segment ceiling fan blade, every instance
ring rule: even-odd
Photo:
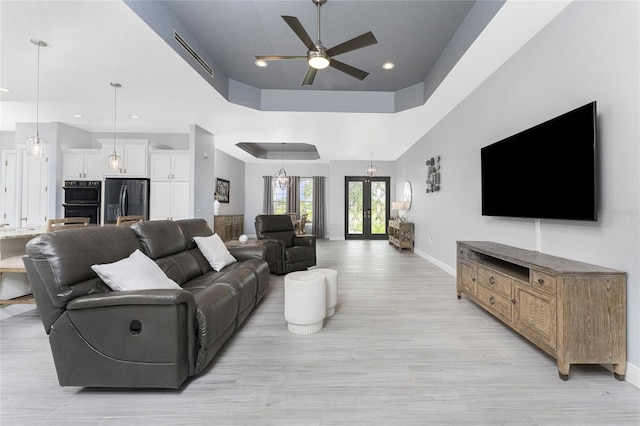
[[[255,58],[261,60],[273,60],[294,59],[307,59],[307,57],[305,56],[297,56],[277,55],[256,55]]]
[[[314,68],[310,67],[309,68],[303,80],[301,85],[303,86],[308,85],[312,85],[318,70]]]
[[[335,56],[351,51],[365,47],[370,45],[377,44],[377,40],[376,39],[371,31],[363,34],[338,45],[331,48],[325,52],[331,57]]]
[[[281,16],[299,38],[303,42],[309,51],[310,50],[315,51],[316,49],[314,42],[312,40],[300,22],[296,17],[290,16]]]
[[[330,66],[349,75],[362,81],[369,75],[369,73],[354,67],[341,62],[336,60],[332,58],[330,62]]]

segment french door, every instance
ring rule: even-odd
[[[390,208],[390,195],[389,191],[390,177],[347,177],[345,179],[345,239],[387,239],[387,226]]]

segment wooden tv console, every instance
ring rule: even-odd
[[[521,335],[556,359],[560,378],[567,381],[571,364],[612,364],[615,377],[619,380],[624,380],[626,364],[626,273],[606,268],[487,241],[457,241],[457,292],[458,300],[464,294]]]

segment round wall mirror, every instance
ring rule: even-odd
[[[403,200],[405,203],[405,210],[409,210],[411,206],[412,200],[412,189],[410,181],[405,181],[404,190],[404,196]]]

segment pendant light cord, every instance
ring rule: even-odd
[[[37,68],[36,77],[37,81],[36,88],[36,137],[38,137],[39,133],[39,80],[40,58],[40,43],[37,43]]]

